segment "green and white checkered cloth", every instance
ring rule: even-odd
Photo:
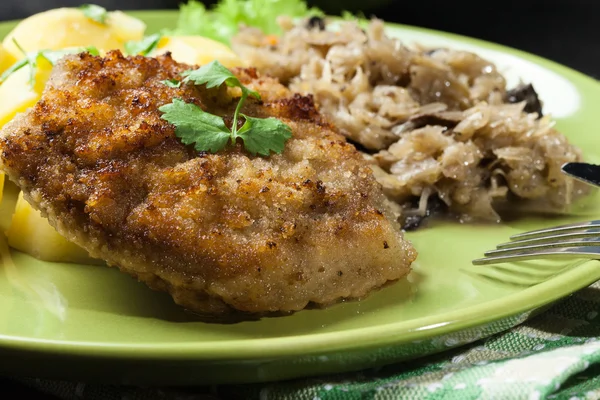
[[[376,369],[347,374],[265,384],[235,385],[189,388],[141,388],[117,386],[91,385],[33,379],[19,380],[31,386],[63,399],[116,400],[145,400],[166,399],[185,400],[208,399],[259,399],[330,400],[353,399],[524,399],[532,400],[543,399],[600,399],[600,282],[576,293],[535,318],[511,330],[464,347],[433,356]]]

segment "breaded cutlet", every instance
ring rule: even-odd
[[[23,190],[25,198],[40,211],[62,235],[86,249],[92,255],[146,283],[150,288],[170,293],[175,302],[193,311],[215,316],[233,312],[264,313],[301,310],[310,304],[327,305],[343,299],[363,297],[373,289],[406,276],[417,253],[403,237],[395,216],[372,172],[357,150],[320,116],[310,97],[296,96],[274,79],[260,76],[253,69],[233,70],[244,85],[261,93],[262,100],[247,98],[242,113],[256,117],[276,117],[291,127],[293,133],[282,153],[264,157],[250,155],[239,143],[215,154],[196,151],[175,136],[175,127],[162,119],[159,108],[177,97],[222,117],[229,127],[240,95],[239,88],[208,88],[187,83],[175,89],[160,82],[177,77],[191,66],[176,63],[167,55],[156,58],[123,56],[116,50],[103,58],[84,53],[65,57],[55,67],[40,102],[2,128],[0,145],[2,170]]]

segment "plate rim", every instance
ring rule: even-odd
[[[78,356],[146,360],[150,359],[171,360],[217,360],[264,359],[278,357],[306,356],[348,350],[359,350],[406,343],[416,338],[425,339],[474,327],[533,310],[561,299],[591,284],[600,279],[600,270],[594,260],[571,264],[573,268],[534,286],[528,287],[516,293],[477,305],[435,315],[369,327],[354,328],[324,333],[309,333],[300,335],[270,338],[252,338],[221,341],[136,343],[111,343],[38,339],[0,334],[0,349]],[[535,54],[504,45],[468,36],[405,24],[385,22],[385,27],[429,34],[454,40],[513,55],[555,72],[571,81],[577,80],[576,87],[579,93],[585,84],[585,94],[590,92],[600,100],[600,81],[577,70]],[[123,10],[128,14],[142,19],[164,17],[164,13],[177,14],[177,10],[159,10]],[[21,20],[0,21],[0,30],[12,24],[17,23]],[[497,309],[502,303],[504,312],[490,314],[490,310]],[[540,299],[541,294],[547,295]]]
[[[600,279],[600,271],[595,260],[575,262],[570,269],[546,281],[524,289],[517,293],[452,312],[370,327],[356,328],[339,331],[272,338],[242,339],[222,341],[178,342],[104,344],[96,342],[24,339],[17,337],[0,334],[0,347],[6,347],[10,349],[79,356],[84,352],[86,356],[145,360],[149,359],[190,360],[220,360],[263,359],[288,356],[303,356],[348,350],[356,350],[402,344],[418,338],[420,340],[460,331],[531,311],[559,300],[595,282]],[[500,313],[490,313],[490,309],[496,309],[502,302],[504,311]],[[547,297],[539,298],[540,293],[553,293]],[[408,325],[413,327],[401,329],[397,329],[403,325]],[[469,314],[470,318],[464,318],[461,314]],[[570,284],[565,286],[565,278]]]

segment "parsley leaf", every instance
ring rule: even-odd
[[[145,56],[153,52],[157,47],[163,34],[157,33],[145,37],[139,41],[127,41],[124,45],[125,50],[128,55],[141,55]]]
[[[6,71],[0,77],[0,82],[3,82],[8,76],[26,66],[30,67],[29,68],[29,84],[33,87],[35,83],[35,69],[37,65],[37,61],[38,53],[27,53],[14,37],[13,42],[18,49],[24,55],[23,59],[17,62]]]
[[[108,13],[106,9],[100,6],[93,4],[82,4],[79,8],[83,13],[85,17],[101,24],[106,25],[106,21],[108,16]]]
[[[39,55],[43,57],[53,65],[56,65],[57,62],[65,56],[71,54],[77,54],[83,52],[87,52],[94,56],[99,56],[99,50],[94,46],[90,46],[86,47],[80,47],[70,48],[55,50],[43,50],[39,52]]]
[[[242,90],[242,95],[233,116],[232,129],[232,138],[235,140],[237,129],[237,123],[241,108],[247,97],[250,95],[260,100],[260,96],[258,92],[249,89],[243,85],[235,75],[218,61],[215,60],[197,69],[186,71],[181,75],[185,77],[184,83],[191,81],[198,85],[204,85],[208,88],[218,87],[224,84],[230,87],[238,87]]]
[[[192,81],[197,85],[201,85],[205,84],[207,88],[211,88],[220,86],[224,83],[230,87],[240,87],[244,96],[250,95],[260,100],[260,96],[258,92],[249,89],[242,85],[238,78],[219,62],[216,60],[199,68],[200,69],[186,71],[181,75],[185,77],[184,82]]]
[[[194,144],[195,149],[199,151],[209,151],[215,153],[223,149],[231,138],[231,134],[228,128],[226,127],[222,118],[204,111],[194,104],[186,103],[180,99],[173,99],[172,103],[161,106],[159,110],[165,114],[161,117],[176,126],[176,136],[180,138],[185,145]]]
[[[83,52],[88,52],[95,56],[99,56],[99,52],[96,47],[92,46],[86,47],[79,47],[56,50],[42,50],[34,52],[26,53],[18,43],[14,40],[15,44],[24,54],[24,58],[18,61],[6,70],[0,77],[0,83],[6,80],[8,77],[22,68],[28,66],[30,69],[29,74],[30,72],[29,84],[34,87],[35,83],[35,71],[38,65],[38,61],[41,56],[54,66],[60,59],[69,54],[75,54]]]
[[[275,118],[258,118],[250,117],[246,115],[242,115],[245,119],[245,123],[237,133],[237,137],[241,138],[247,151],[254,155],[259,154],[267,157],[271,151],[279,154],[283,151],[286,141],[293,135],[290,127],[279,120]]]
[[[267,157],[272,152],[281,153],[287,140],[292,136],[291,128],[275,118],[255,118],[241,114],[242,106],[249,95],[261,100],[259,93],[244,86],[235,75],[216,60],[196,70],[187,71],[181,74],[185,77],[181,83],[173,79],[161,82],[170,87],[178,87],[183,83],[192,82],[197,85],[204,85],[208,88],[218,87],[224,84],[231,87],[239,87],[242,93],[233,115],[231,130],[226,127],[222,118],[204,111],[195,105],[186,103],[180,99],[174,99],[172,103],[163,106],[158,109],[165,114],[161,117],[176,126],[175,135],[181,139],[184,144],[194,144],[196,150],[216,152],[223,149],[230,140],[233,145],[239,137],[242,141],[245,149],[253,155],[259,154]],[[238,131],[238,119],[241,115],[246,120]]]
[[[175,79],[167,79],[169,80],[164,80],[160,82],[162,83],[169,87],[174,88],[178,88],[181,86],[182,82]]]

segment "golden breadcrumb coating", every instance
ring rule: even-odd
[[[292,128],[293,134],[282,154],[263,157],[249,155],[240,144],[215,154],[198,152],[178,141],[173,126],[161,119],[160,107],[177,97],[223,117],[229,127],[240,93],[239,88],[205,88],[186,83],[179,88],[168,87],[160,81],[175,78],[191,67],[174,62],[168,55],[157,58],[123,57],[117,50],[102,58],[84,53],[64,58],[55,68],[41,100],[2,129],[1,161],[4,171],[21,187],[27,200],[42,211],[62,235],[85,248],[94,257],[101,258],[157,290],[168,291],[177,303],[195,312],[216,315],[238,311],[257,313],[300,310],[312,303],[326,305],[345,298],[360,298],[375,288],[405,276],[417,254],[403,235],[372,171],[353,146],[321,118],[310,97],[296,96],[274,79],[258,76],[254,69],[233,70],[243,84],[261,93],[262,101],[248,98],[242,112],[253,117],[277,117]]]

